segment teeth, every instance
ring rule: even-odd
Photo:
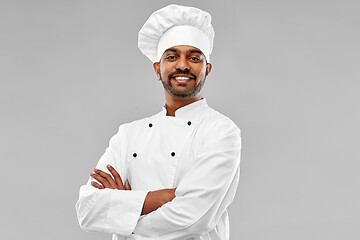
[[[175,77],[176,80],[188,80],[191,78],[187,77]]]

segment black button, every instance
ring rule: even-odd
[[[137,153],[133,153],[133,157],[137,157]]]
[[[174,157],[175,156],[175,152],[172,152],[171,155],[172,156]]]
[[[187,125],[188,124],[190,126],[192,124],[191,121],[188,121]]]
[[[149,125],[150,129],[153,125],[151,122]]]

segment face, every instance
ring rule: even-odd
[[[201,95],[201,90],[207,76],[211,70],[211,64],[206,62],[205,56],[203,54],[199,49],[189,46],[185,46],[181,45],[172,47],[166,50],[162,56],[159,62],[154,63],[154,68],[159,80],[162,81],[165,90],[170,96],[178,98],[192,98]]]

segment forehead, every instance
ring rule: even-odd
[[[164,51],[164,54],[168,52],[175,53],[194,53],[203,54],[201,50],[197,48],[192,46],[182,45],[178,45],[169,48]]]

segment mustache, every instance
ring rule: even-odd
[[[175,75],[180,74],[189,75],[193,78],[196,79],[196,76],[189,71],[191,70],[178,70],[180,69],[177,70],[174,72],[170,74],[169,74],[168,78],[170,79],[171,78]]]

